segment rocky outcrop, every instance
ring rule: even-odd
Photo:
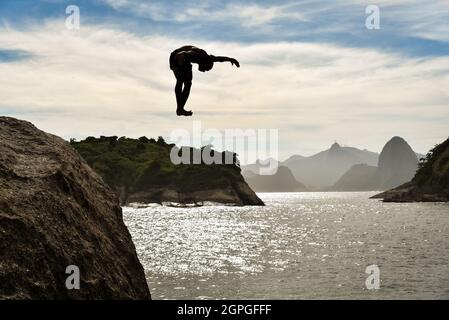
[[[418,170],[411,181],[398,187],[374,196],[373,198],[382,199],[386,202],[449,202],[449,138],[447,140],[433,148],[420,162]]]
[[[251,205],[265,205],[262,201],[248,186],[246,183],[241,182],[237,182],[234,186],[225,188],[193,191],[189,192],[185,191],[180,191],[175,187],[163,187],[147,188],[147,190],[131,193],[127,196],[125,204],[129,205],[137,203],[141,204],[156,203],[163,204],[167,203],[186,204],[192,204],[201,205],[205,203],[236,205],[242,206],[251,203]]]
[[[62,139],[39,130],[30,123],[7,117],[0,117],[0,298],[5,299],[151,299],[143,269],[139,261],[130,235],[123,222],[121,209],[116,195],[86,163],[70,145]],[[76,265],[80,271],[80,289],[68,290],[65,285],[68,275],[65,268],[70,265]]]
[[[420,186],[412,181],[398,187],[382,193],[376,195],[371,198],[374,199],[381,199],[385,202],[449,202],[449,190],[441,187],[424,186]]]
[[[415,153],[406,141],[399,137],[393,137],[384,147],[379,157],[378,167],[378,171],[380,182],[380,189],[383,190],[399,186],[411,180],[415,174],[418,166],[418,159]]]
[[[260,175],[255,173],[251,171],[244,171],[243,175],[246,181],[251,188],[257,192],[300,192],[307,191],[307,188],[301,183],[297,181],[288,167],[280,166],[275,174],[271,175]]]
[[[200,149],[187,147],[178,148],[173,144],[167,144],[161,136],[157,140],[144,137],[137,139],[123,137],[119,138],[115,137],[89,137],[79,142],[72,141],[72,145],[77,149],[87,162],[118,194],[122,205],[127,205],[138,202],[143,204],[173,202],[181,204],[198,204],[206,202],[240,205],[265,205],[262,201],[246,183],[241,173],[236,154],[229,152],[217,152],[208,147],[204,147]],[[209,163],[204,162],[204,154],[213,154],[216,161]],[[172,160],[172,155],[179,155],[180,163]]]

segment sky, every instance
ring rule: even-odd
[[[41,0],[1,0],[0,5],[0,115],[12,116],[33,122],[39,128],[67,139],[81,139],[88,136],[169,137],[174,130],[183,128],[192,131],[194,121],[201,121],[202,129],[277,129],[279,138],[279,159],[283,160],[294,154],[310,155],[328,148],[333,142],[378,152],[392,136],[402,136],[416,152],[424,153],[449,136],[449,0],[428,0],[367,1],[357,0],[241,1],[93,0],[89,1]],[[194,110],[194,117],[176,117],[175,79],[168,65],[168,58],[172,50],[186,44],[196,45],[211,54],[230,56],[240,60],[241,68],[237,69],[228,63],[217,64],[211,72],[201,73],[194,68],[194,79],[191,95],[186,108]],[[366,29],[366,6],[376,4],[380,11],[380,29]],[[67,28],[66,7],[75,4],[80,10],[80,29]]]

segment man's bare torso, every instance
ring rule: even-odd
[[[194,46],[184,46],[177,49],[171,53],[170,58],[170,65],[171,69],[188,66],[192,63],[201,63],[210,58],[206,51],[201,49]]]

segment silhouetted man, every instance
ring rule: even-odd
[[[170,69],[172,69],[177,80],[175,89],[177,104],[177,109],[176,114],[179,116],[191,116],[193,111],[186,111],[184,108],[189,96],[193,78],[192,69],[192,63],[198,64],[198,71],[205,72],[210,70],[213,68],[214,62],[229,62],[233,65],[240,67],[239,63],[236,59],[227,57],[219,57],[207,54],[207,52],[194,46],[184,46],[172,52],[170,56]]]

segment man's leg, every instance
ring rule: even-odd
[[[176,97],[177,103],[177,112],[176,110],[177,115],[191,116],[193,112],[184,110],[184,107],[187,101],[189,96],[192,83],[192,70],[187,68],[180,70],[176,70],[175,74],[177,81],[175,88]]]
[[[192,82],[191,81],[187,81],[185,82],[184,83],[184,87],[182,93],[182,109],[184,109],[186,103],[189,97],[192,84]]]
[[[185,102],[183,104],[183,98],[182,81],[178,79],[177,80],[175,90],[177,105],[177,111],[179,111],[183,109]]]
[[[176,112],[178,116],[182,115],[186,116],[190,116],[193,114],[192,111],[188,111],[184,110],[184,107],[190,94],[191,82],[184,83],[184,88],[182,89],[183,82],[178,80],[175,87],[175,90],[177,102],[177,110]]]

